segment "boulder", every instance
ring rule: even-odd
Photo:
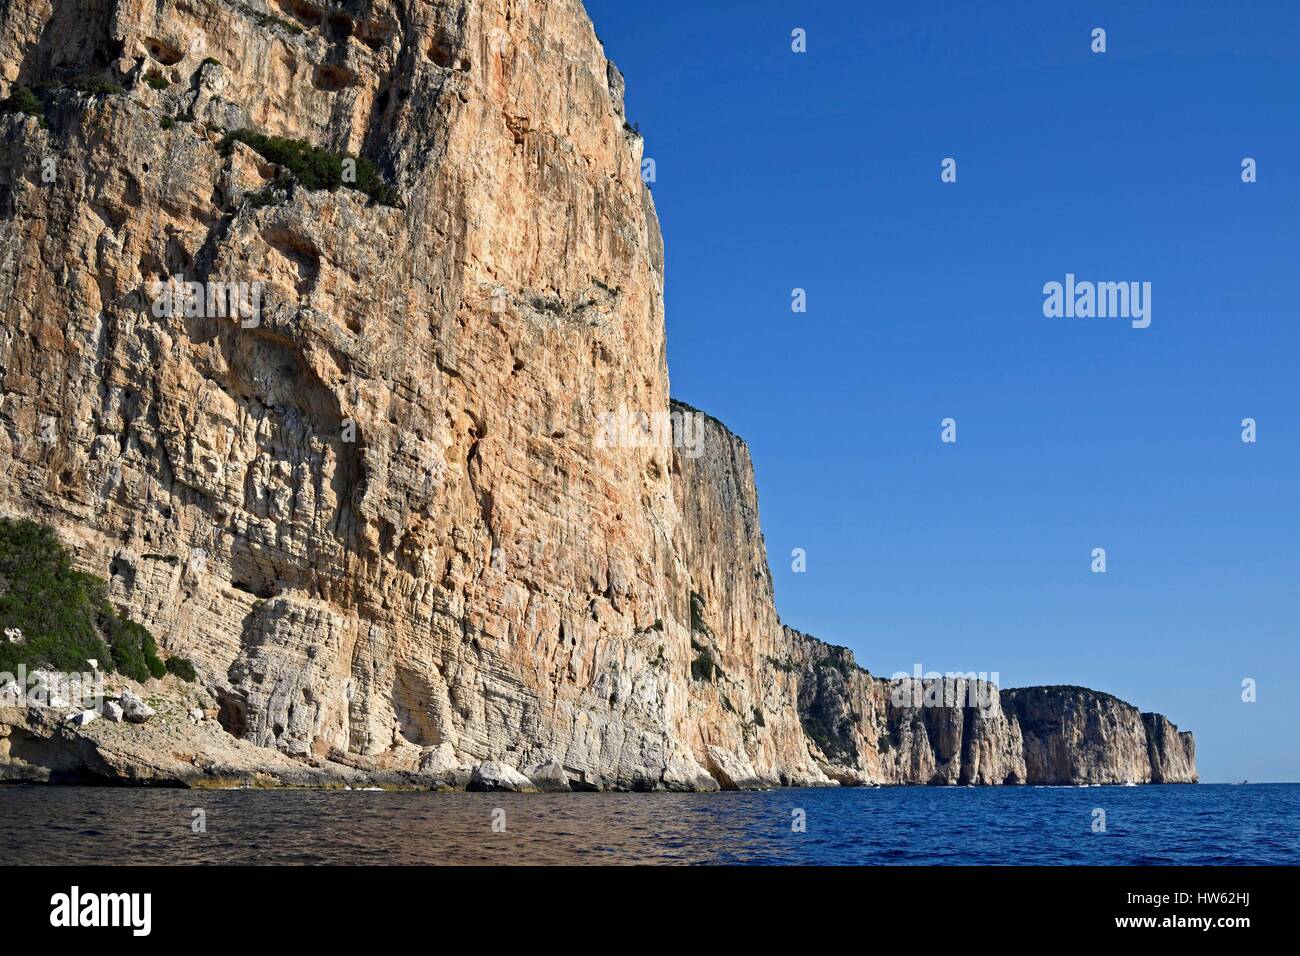
[[[537,789],[529,779],[518,771],[499,761],[486,761],[477,765],[473,770],[467,789],[478,792],[536,792]]]
[[[552,759],[543,763],[527,768],[524,773],[536,789],[542,792],[569,792],[571,788],[568,775],[558,760]]]
[[[72,715],[67,720],[76,726],[84,726],[97,719],[99,715],[95,710],[84,710],[80,712]]]
[[[444,742],[435,747],[427,749],[421,755],[419,766],[420,772],[437,775],[450,774],[460,766],[453,747],[449,742]]]
[[[107,701],[103,706],[103,716],[111,722],[120,723],[124,720],[124,712],[122,706],[116,702],[112,701]]]
[[[139,724],[147,721],[155,716],[155,711],[133,692],[129,690],[123,690],[119,696],[118,702],[121,706],[124,718],[127,722]]]
[[[64,686],[66,682],[63,675],[57,672],[41,670],[29,671],[29,681],[32,688],[30,699],[38,705],[57,710],[67,710],[72,706],[64,696]]]

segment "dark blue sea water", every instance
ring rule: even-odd
[[[0,787],[0,859],[9,864],[541,864],[554,863],[783,864],[1300,864],[1300,784],[1063,788],[1012,787],[785,790],[761,793],[533,795],[286,791],[203,791],[62,787]],[[207,832],[194,832],[195,810],[202,810]],[[1098,809],[1105,812],[1105,832],[1094,832]]]

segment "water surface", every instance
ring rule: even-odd
[[[534,795],[349,791],[211,791],[19,786],[0,787],[0,859],[9,864],[863,864],[1300,864],[1300,784],[1062,788],[1028,787],[967,788],[791,789],[759,793]],[[207,832],[192,832],[196,809],[203,811]],[[1105,812],[1105,832],[1093,832],[1098,809]]]

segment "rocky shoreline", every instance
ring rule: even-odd
[[[1142,714],[1116,698],[1079,688],[1032,688],[1003,691],[992,698],[1000,702],[975,719],[983,726],[997,726],[1012,740],[1022,720],[1029,728],[1027,745],[1006,764],[988,761],[998,747],[985,731],[948,747],[939,733],[937,754],[913,749],[922,743],[911,737],[891,762],[822,760],[823,777],[766,779],[721,750],[709,754],[710,772],[689,783],[644,780],[631,787],[590,778],[554,759],[519,769],[499,760],[463,761],[448,743],[425,751],[408,767],[396,767],[338,751],[321,758],[298,759],[233,737],[219,724],[216,703],[203,689],[170,677],[141,686],[129,681],[94,711],[24,702],[0,693],[0,783],[167,786],[201,789],[261,788],[366,789],[510,792],[522,793],[609,790],[698,792],[802,786],[979,785],[991,784],[1072,785],[1196,782],[1193,740],[1158,714]],[[1114,732],[1131,735],[1124,741],[1093,730],[1091,748],[1071,750],[1068,744],[1088,721],[1109,721]],[[954,725],[968,718],[941,707],[937,713],[893,715],[894,726],[907,726],[912,719]],[[1064,710],[1078,716],[1074,728],[1044,729],[1034,722],[1036,714],[1049,714],[1049,722]],[[861,670],[849,673],[844,690],[856,679],[899,696],[900,682],[879,681]],[[834,705],[821,700],[806,718],[817,727]],[[1126,752],[1132,761],[1119,775],[1108,767],[1116,752]],[[967,693],[959,681],[948,682],[948,693]],[[830,653],[849,654],[844,648],[826,648]],[[844,758],[837,748],[822,740],[830,751]]]

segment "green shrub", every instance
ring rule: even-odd
[[[379,169],[372,161],[365,157],[355,157],[356,163],[356,182],[352,184],[344,184],[369,196],[381,205],[390,206],[396,206],[398,198],[396,190],[385,182]]]
[[[158,656],[156,644],[150,632],[140,624],[118,615],[110,605],[104,603],[100,609],[99,625],[106,638],[111,649],[114,663],[121,672],[132,679],[142,683],[151,677],[160,678],[166,673],[165,665]]]
[[[15,672],[20,663],[29,669],[46,668],[68,672],[85,671],[89,659],[96,659],[103,670],[112,671],[113,659],[97,628],[97,609],[103,601],[106,588],[102,580],[75,570],[67,553],[52,530],[29,520],[12,521],[0,518],[0,626],[22,630],[22,643],[12,643],[0,636],[0,671]]]
[[[279,26],[295,37],[304,33],[303,28],[294,23],[273,15],[259,11],[246,4],[239,4],[240,11],[251,18],[260,26],[267,28]]]
[[[398,197],[395,190],[384,181],[376,165],[367,158],[341,156],[301,140],[265,135],[246,128],[227,133],[219,147],[224,156],[229,154],[234,142],[242,142],[268,161],[282,166],[306,189],[335,191],[341,187],[346,187],[363,193],[383,205],[395,205]],[[355,183],[344,180],[344,161],[348,157],[355,161]]]
[[[144,77],[146,83],[155,90],[163,90],[169,88],[171,83],[163,77],[153,74],[149,74]]]
[[[42,103],[32,90],[25,86],[18,85],[13,87],[9,96],[0,103],[0,112],[16,112],[44,119],[44,107]]]
[[[32,521],[0,519],[0,627],[21,629],[24,639],[17,644],[0,637],[0,671],[15,672],[21,662],[28,670],[44,668],[67,672],[85,671],[88,660],[96,660],[102,672],[118,671],[139,682],[166,674],[166,667],[158,655],[154,638],[144,626],[117,613],[106,600],[107,586],[103,579],[75,570],[68,553],[52,530]]]
[[[90,74],[82,74],[70,80],[65,84],[66,88],[85,94],[93,96],[104,95],[121,95],[126,92],[124,87],[117,83],[101,76]]]
[[[773,668],[784,673],[792,673],[797,670],[796,666],[791,660],[778,658],[768,655],[764,658]]]
[[[30,89],[24,86],[18,85],[13,88],[11,94],[4,101],[4,107],[5,111],[23,112],[29,115],[42,115],[43,107],[40,101]]]
[[[839,747],[837,742],[833,739],[822,722],[817,718],[801,715],[801,723],[806,734],[823,752],[829,756],[838,752]]]
[[[825,755],[833,760],[844,760],[852,758],[852,748],[845,742],[851,738],[852,724],[847,718],[842,719],[838,729],[831,728],[816,716],[801,714],[800,719],[805,733],[822,750]]]
[[[852,667],[845,658],[836,654],[831,654],[824,658],[820,658],[814,662],[814,666],[820,670],[832,670],[837,672],[847,680],[851,679],[853,671]]]
[[[172,656],[167,659],[166,664],[166,671],[174,675],[187,682],[193,682],[197,679],[197,675],[194,666],[190,660],[182,657]]]
[[[173,128],[174,124],[174,120],[170,117],[164,117],[160,118],[160,127],[165,130],[169,130]]]
[[[287,194],[288,184],[277,180],[258,191],[245,194],[244,199],[252,208],[258,208],[277,205],[281,204],[287,200]]]

